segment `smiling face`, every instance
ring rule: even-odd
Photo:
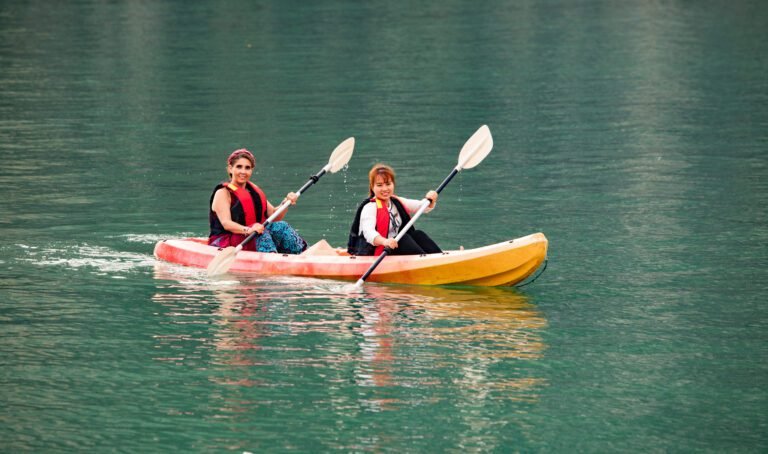
[[[232,164],[228,165],[228,172],[231,177],[232,183],[238,186],[244,187],[251,177],[253,170],[253,166],[250,160],[244,157],[242,157],[235,160]]]
[[[369,172],[369,188],[372,195],[384,201],[388,201],[390,197],[394,194],[395,186],[395,174],[392,168],[384,164],[379,163],[373,166]]]
[[[383,201],[388,201],[394,192],[395,186],[394,181],[385,174],[380,174],[375,177],[372,189],[372,191],[375,197]]]

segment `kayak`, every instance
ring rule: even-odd
[[[546,261],[548,242],[543,233],[535,233],[527,236],[477,248],[446,251],[442,253],[404,256],[388,255],[369,277],[366,282],[380,282],[404,284],[434,285],[508,286],[520,283],[535,272]],[[299,255],[240,251],[229,269],[231,272],[264,275],[285,275],[355,281],[366,272],[375,260],[375,256],[352,256],[342,249],[334,248],[325,240],[321,240]],[[167,262],[194,267],[205,268],[220,251],[217,247],[207,245],[207,237],[160,240],[154,248],[154,256]]]

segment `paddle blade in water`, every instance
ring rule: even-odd
[[[235,247],[230,246],[224,249],[217,254],[209,264],[207,268],[207,272],[208,276],[213,276],[226,273],[236,258],[237,251]]]
[[[364,283],[359,280],[354,284],[347,284],[343,286],[342,291],[343,293],[348,294],[364,293]]]
[[[490,152],[493,146],[493,139],[490,130],[487,125],[482,125],[467,141],[461,151],[459,156],[457,170],[469,169],[479,164]]]
[[[355,141],[354,137],[350,137],[337,146],[329,159],[330,169],[329,169],[331,173],[335,173],[348,163],[353,153],[354,149]]]

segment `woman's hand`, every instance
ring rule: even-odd
[[[291,205],[295,205],[298,198],[298,196],[297,194],[293,192],[289,192],[286,196],[283,202],[288,201],[290,201]]]
[[[436,203],[438,198],[438,194],[436,191],[432,190],[428,192],[427,193],[425,197],[426,198],[430,201],[430,205],[429,206],[430,208],[434,207]]]
[[[397,241],[393,238],[387,238],[383,240],[382,245],[390,249],[395,249],[399,246],[398,245]]]
[[[263,235],[264,227],[263,225],[259,223],[255,223],[255,224],[249,227],[245,227],[244,231],[245,235],[249,235],[254,231],[261,235],[262,233]]]

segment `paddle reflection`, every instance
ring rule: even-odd
[[[510,399],[535,399],[535,391],[544,381],[533,376],[520,360],[537,360],[546,349],[540,334],[547,322],[525,296],[506,288],[457,288],[369,284],[363,294],[349,295],[338,291],[342,284],[331,281],[297,278],[261,280],[257,277],[228,275],[220,279],[209,279],[201,272],[159,263],[155,269],[158,291],[152,299],[166,308],[166,317],[178,328],[157,337],[160,350],[174,351],[171,360],[184,364],[199,359],[201,347],[208,355],[206,367],[211,367],[209,380],[222,385],[258,386],[282,389],[295,386],[309,392],[338,394],[315,398],[345,401],[357,390],[369,389],[371,393],[355,399],[370,411],[380,411],[414,403],[413,390],[420,390],[421,397],[461,395],[472,404],[480,397]],[[179,344],[190,341],[191,333],[199,333],[198,349],[180,348]],[[202,333],[190,326],[191,319],[211,330]]]

